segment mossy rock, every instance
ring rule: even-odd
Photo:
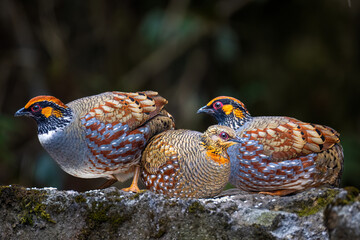
[[[0,198],[3,204],[13,206],[17,206],[19,211],[18,218],[18,223],[32,226],[36,220],[42,220],[51,223],[56,223],[47,211],[46,207],[43,203],[47,196],[47,192],[34,189],[25,189],[24,187],[16,186],[0,186]]]

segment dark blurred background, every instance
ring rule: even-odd
[[[18,184],[31,187],[53,186],[62,189],[86,190],[98,187],[105,180],[85,180],[72,177],[63,172],[42,148],[38,142],[35,124],[31,119],[13,118],[15,111],[24,106],[30,98],[44,93],[58,97],[65,103],[78,98],[112,90],[126,91],[155,90],[169,100],[168,110],[176,119],[177,128],[186,128],[202,131],[215,121],[208,116],[196,114],[197,109],[218,95],[230,95],[243,101],[253,116],[266,115],[292,116],[304,121],[328,125],[340,132],[345,154],[345,164],[342,186],[360,186],[360,130],[360,5],[359,1],[335,0],[213,0],[131,1],[102,1],[36,0],[32,1],[0,0],[0,184]]]

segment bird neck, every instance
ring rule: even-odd
[[[219,125],[222,125],[227,126],[235,130],[236,130],[242,127],[245,123],[249,122],[252,118],[252,117],[250,114],[246,113],[240,117],[235,116],[232,112],[231,114],[230,114],[224,118],[222,122],[219,122]]]
[[[203,136],[201,140],[201,144],[204,148],[205,149],[205,153],[208,159],[210,159],[218,164],[222,165],[228,163],[229,163],[229,158],[226,152],[227,151],[224,151],[222,147],[217,144],[212,140],[208,137]]]
[[[58,117],[54,115],[50,115],[49,117],[40,119],[37,120],[38,130],[38,135],[47,135],[51,133],[59,131],[63,129],[71,123],[74,117],[73,111],[69,108],[63,108],[61,112],[62,112],[61,117]]]

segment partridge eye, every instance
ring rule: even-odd
[[[213,104],[214,109],[216,109],[216,110],[221,108],[223,105],[221,102],[218,101]]]
[[[225,140],[229,139],[229,135],[225,132],[221,132],[219,136],[220,136],[221,139]]]
[[[38,112],[42,109],[39,104],[37,104],[33,106],[32,105],[31,110],[33,112]]]

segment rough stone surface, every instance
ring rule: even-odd
[[[259,194],[251,194],[235,190],[228,190],[218,197],[210,199],[174,199],[155,194],[147,191],[139,194],[127,193],[115,188],[110,188],[103,190],[95,190],[82,193],[71,191],[59,191],[53,188],[38,189],[34,188],[29,189],[17,186],[2,186],[0,190],[0,239],[360,239],[360,206],[358,190],[353,188],[343,189],[332,189],[328,188],[314,189],[286,197],[277,197]]]
[[[327,206],[324,213],[325,220],[325,224],[328,228],[331,239],[360,239],[360,197],[358,189],[354,188],[347,188],[346,192],[342,191],[332,203]]]

